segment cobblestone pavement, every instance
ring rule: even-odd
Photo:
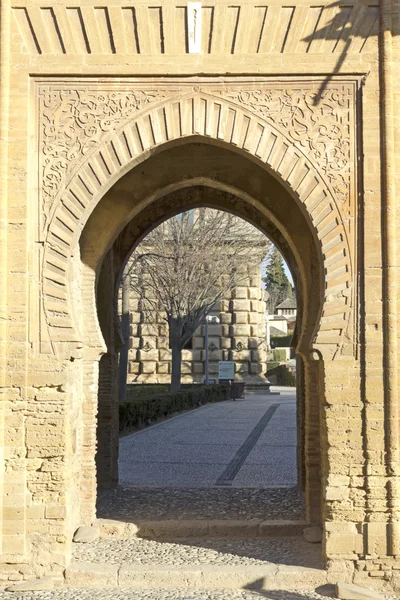
[[[161,518],[166,519],[250,519],[273,520],[279,519],[292,520],[301,520],[304,515],[304,503],[301,495],[296,488],[269,489],[220,487],[206,488],[140,488],[121,486],[105,495],[99,504],[97,516],[101,518],[156,520]]]
[[[0,593],[0,600],[264,600],[330,600],[332,595],[321,595],[313,591],[288,591],[282,590],[263,592],[240,590],[180,590],[176,589],[162,590],[145,590],[141,591],[124,589],[100,590],[86,590],[70,589],[68,590],[58,590],[42,592],[10,593]]]
[[[206,565],[236,566],[276,564],[281,565],[301,566],[318,569],[323,569],[321,557],[321,546],[310,544],[300,537],[284,537],[265,540],[239,540],[213,539],[198,541],[175,541],[161,542],[152,540],[134,539],[127,540],[103,538],[92,544],[75,544],[73,557],[74,561],[114,564],[139,564],[144,565],[167,564],[176,567],[184,565]]]
[[[263,488],[271,486],[275,487],[292,486],[296,485],[296,397],[294,388],[281,388],[281,395],[267,395],[249,394],[245,400],[229,401],[208,405],[132,434],[121,439],[119,467],[121,484],[142,487],[203,487],[218,486]]]

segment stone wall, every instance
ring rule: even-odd
[[[209,324],[209,376],[213,379],[218,379],[218,362],[224,360],[235,361],[236,378],[250,383],[260,383],[265,382],[266,362],[265,315],[265,293],[261,287],[261,268],[259,263],[248,267],[249,274],[247,280],[216,304],[210,314],[219,318],[220,324]],[[128,383],[169,383],[171,372],[171,351],[169,347],[168,326],[161,314],[154,317],[153,313],[138,311],[137,293],[131,290],[130,346],[128,368]],[[205,377],[205,324],[196,330],[192,340],[192,348],[182,350],[182,383],[203,382]]]
[[[203,185],[220,191],[219,206],[250,220],[279,245],[294,274],[299,295],[299,327],[295,343],[304,363],[303,425],[304,475],[308,520],[323,524],[325,560],[331,571],[358,580],[386,577],[398,582],[400,547],[399,382],[399,226],[395,194],[400,180],[399,138],[400,100],[400,8],[398,0],[382,0],[378,7],[357,0],[343,6],[327,1],[317,7],[303,0],[291,8],[275,2],[271,7],[242,2],[233,7],[222,1],[205,8],[199,46],[185,45],[187,26],[181,6],[172,1],[157,10],[158,24],[148,4],[129,8],[115,0],[104,6],[91,2],[3,0],[0,6],[1,282],[0,306],[2,469],[0,486],[2,501],[1,578],[19,579],[45,574],[61,575],[69,556],[73,529],[95,517],[97,421],[99,361],[108,348],[99,325],[95,289],[104,258],[122,231],[129,238],[125,254],[118,254],[116,269],[121,269],[132,247],[149,228],[182,206],[178,191],[186,185]]]

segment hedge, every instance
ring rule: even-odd
[[[287,354],[285,349],[281,348],[277,349],[274,349],[273,352],[273,357],[276,362],[286,361]]]
[[[267,377],[274,375],[276,376],[277,385],[287,386],[292,387],[296,387],[296,378],[294,374],[288,369],[286,365],[279,365],[275,366],[277,363],[269,363],[267,369]]]
[[[126,428],[139,428],[144,426],[148,420],[155,422],[156,420],[178,412],[194,408],[202,404],[226,400],[228,391],[227,388],[221,385],[210,385],[208,386],[199,385],[193,386],[189,389],[174,393],[162,392],[150,396],[132,397],[129,401],[129,393],[127,401],[123,402],[119,404],[119,427],[120,431]]]
[[[284,347],[290,347],[293,334],[287,334],[289,335],[279,336],[271,336],[270,338],[270,342],[275,348]]]

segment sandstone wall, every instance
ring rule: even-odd
[[[399,135],[400,103],[399,0],[382,0],[379,6],[357,1],[342,6],[324,1],[318,8],[303,0],[292,7],[241,2],[239,9],[221,1],[205,9],[200,48],[185,45],[185,12],[172,1],[156,11],[158,24],[147,4],[127,8],[115,0],[104,6],[91,2],[1,1],[1,111],[1,252],[0,336],[2,389],[1,424],[3,470],[0,487],[2,499],[1,578],[14,580],[49,573],[60,575],[69,556],[73,529],[95,517],[96,473],[96,426],[100,356],[108,351],[99,327],[95,298],[96,282],[104,257],[121,230],[134,220],[134,241],[166,214],[165,188],[183,185],[172,179],[181,164],[194,181],[218,185],[239,199],[225,204],[242,216],[249,216],[278,243],[299,279],[301,328],[297,346],[304,363],[304,474],[308,519],[324,526],[324,550],[328,568],[351,579],[398,578],[400,549],[399,386],[399,220],[396,216],[396,191],[400,181]],[[208,156],[219,158],[202,170],[176,149],[191,135],[199,154],[200,139],[206,140]],[[176,157],[163,170],[161,147]],[[135,186],[123,187],[140,163]],[[232,149],[229,162],[221,149]]]

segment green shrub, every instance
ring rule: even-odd
[[[285,350],[281,348],[279,349],[275,349],[273,350],[273,354],[274,360],[278,362],[285,361],[287,356],[286,350]]]
[[[119,404],[119,425],[120,431],[126,428],[139,428],[144,426],[147,420],[155,421],[161,418],[166,417],[172,414],[197,407],[201,404],[226,400],[228,391],[223,385],[212,385],[208,386],[198,385],[192,385],[189,389],[174,393],[160,391],[157,393],[155,389],[152,396],[136,394],[136,387],[142,387],[134,385],[135,389],[127,394],[127,400]]]
[[[270,376],[276,376],[276,384],[284,386],[295,387],[296,385],[296,378],[294,374],[288,369],[286,365],[279,365],[271,367],[271,366],[277,363],[268,363],[267,378]]]
[[[270,338],[270,342],[272,346],[276,348],[283,347],[290,347],[291,342],[293,335],[291,334],[287,334],[289,335],[279,336],[271,336]]]

